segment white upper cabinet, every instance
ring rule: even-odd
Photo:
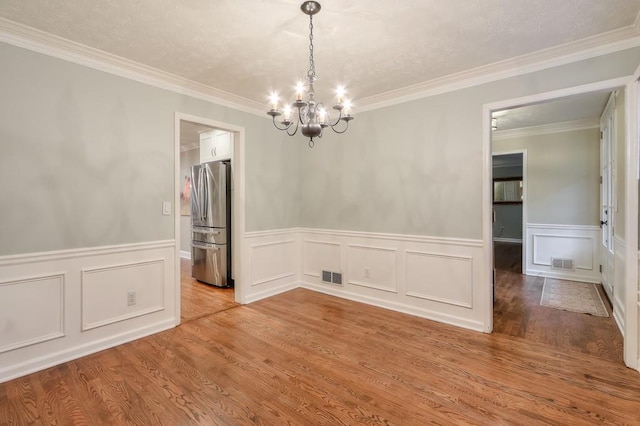
[[[200,163],[229,159],[231,158],[231,147],[233,139],[232,133],[219,130],[211,130],[213,131],[205,132],[200,134]]]

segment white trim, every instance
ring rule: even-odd
[[[292,283],[287,283],[277,287],[273,287],[261,292],[252,293],[245,298],[245,303],[249,304],[260,300],[280,294],[294,289],[300,287],[299,283],[296,282]]]
[[[638,338],[639,328],[639,308],[637,303],[639,279],[638,274],[638,223],[639,212],[638,201],[639,154],[640,130],[637,125],[640,118],[640,111],[638,107],[640,86],[637,84],[640,77],[640,66],[626,85],[625,94],[625,123],[626,127],[625,154],[625,256],[625,293],[624,330],[624,360],[626,365],[640,371],[640,363],[639,358],[640,354]],[[635,24],[639,26],[640,15]]]
[[[523,243],[523,239],[508,238],[494,237],[493,240],[495,242],[514,243],[522,244]]]
[[[164,280],[160,283],[162,305],[150,306],[148,309],[138,310],[92,323],[88,323],[86,310],[87,300],[87,279],[90,275],[95,274],[102,273],[106,271],[119,270],[136,266],[151,265],[155,264],[160,265],[163,271],[165,267],[165,259],[160,258],[134,262],[128,262],[97,267],[83,268],[80,271],[81,277],[80,282],[81,304],[81,331],[86,331],[97,328],[160,311],[166,308],[164,304],[165,299],[164,292],[165,285]]]
[[[92,256],[99,256],[118,253],[173,247],[175,246],[175,240],[162,240],[156,241],[93,247],[59,250],[43,252],[28,253],[4,256],[0,256],[0,267],[30,263],[37,263],[41,262]]]
[[[599,128],[599,119],[587,119],[548,124],[514,129],[494,131],[492,135],[493,140],[502,140],[516,138],[520,138],[538,135],[551,134],[565,132],[582,130],[595,128]]]
[[[437,78],[383,93],[363,98],[358,101],[358,110],[364,112],[495,81],[580,61],[640,46],[640,39],[638,26],[628,26],[616,30],[520,56]],[[4,18],[0,18],[0,41],[9,44],[109,73],[167,90],[186,95],[259,116],[268,120],[265,110],[264,104],[123,58]]]
[[[98,70],[156,87],[207,101],[223,106],[267,118],[263,104],[249,99],[232,94],[140,63],[94,48],[0,17],[0,41],[9,44]]]
[[[60,294],[60,308],[60,317],[59,330],[49,334],[17,342],[0,347],[0,354],[6,352],[41,343],[66,336],[65,331],[65,308],[66,272],[61,272],[57,273],[52,273],[36,275],[36,276],[31,275],[12,279],[8,281],[0,281],[0,289],[5,286],[16,285],[26,282],[41,281],[46,279],[55,278],[59,278]]]
[[[638,370],[638,321],[638,262],[630,260],[638,258],[638,145],[639,137],[638,126],[639,112],[637,105],[639,88],[636,80],[640,77],[640,66],[634,75],[528,96],[491,103],[483,105],[483,232],[485,266],[483,274],[485,283],[484,299],[479,302],[485,306],[485,322],[492,326],[493,298],[491,280],[493,273],[491,258],[492,254],[492,243],[491,203],[491,128],[490,121],[493,112],[522,106],[577,94],[606,90],[614,90],[622,87],[626,88],[627,133],[626,148],[626,158],[634,161],[628,161],[625,172],[626,178],[625,240],[627,253],[626,258],[626,283],[624,353],[625,365]]]
[[[180,250],[179,255],[181,259],[185,259],[190,260],[191,258],[191,253],[190,251],[186,251]],[[178,266],[179,268],[179,263]]]
[[[395,311],[452,325],[480,332],[485,331],[482,323],[461,317],[447,314],[392,301],[364,295],[351,292],[342,288],[335,288],[332,286],[323,286],[311,283],[303,282],[300,287],[322,293],[357,302],[392,310]]]
[[[245,232],[245,238],[249,239],[254,238],[258,238],[272,236],[277,236],[300,232],[299,231],[300,228],[283,228],[279,229],[260,231],[255,231]]]
[[[485,267],[483,278],[485,283],[483,297],[478,302],[484,306],[484,320],[487,332],[491,332],[493,327],[493,290],[492,279],[493,275],[492,222],[492,140],[491,119],[493,112],[542,102],[573,95],[604,90],[613,90],[625,86],[629,83],[631,76],[602,81],[546,92],[484,104],[482,110],[483,140],[483,180],[482,190],[483,208],[483,223],[484,263]]]
[[[450,244],[462,246],[478,247],[482,247],[482,241],[475,239],[467,239],[442,237],[426,236],[402,234],[382,233],[355,231],[334,230],[326,229],[298,228],[299,232],[310,234],[318,234],[357,238],[391,240],[397,241],[414,242],[440,244]]]
[[[377,109],[470,87],[551,68],[576,62],[640,46],[640,37],[636,28],[631,25],[617,30],[528,54],[442,77],[358,100],[358,111],[365,111]]]
[[[171,318],[131,330],[119,334],[106,337],[96,341],[91,341],[79,346],[76,346],[35,358],[28,359],[20,363],[10,365],[0,369],[0,383],[5,382],[20,377],[88,355],[107,349],[166,330],[173,328],[175,326],[173,318]]]
[[[234,134],[231,152],[232,178],[232,209],[233,213],[232,222],[232,279],[234,279],[234,291],[235,301],[241,304],[247,303],[245,299],[246,287],[250,285],[243,279],[250,276],[250,272],[243,269],[248,267],[242,259],[245,246],[246,209],[245,198],[245,143],[246,139],[245,128],[237,125],[179,112],[175,112],[174,127],[174,229],[176,240],[180,241],[180,206],[179,202],[180,174],[180,121],[187,121],[212,127],[230,132]],[[176,244],[175,253],[176,264],[175,279],[175,315],[176,325],[180,325],[180,250]]]

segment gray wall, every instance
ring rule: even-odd
[[[174,201],[174,129],[175,111],[190,114],[244,127],[246,131],[246,227],[248,231],[293,227],[299,223],[299,180],[291,177],[300,175],[298,157],[303,148],[273,129],[269,120],[95,70],[9,45],[0,42],[0,192],[3,198],[0,213],[0,255],[161,240],[174,238],[174,217],[161,215],[162,201]]]
[[[578,225],[599,225],[599,128],[589,129],[496,140],[493,144],[494,152],[522,149],[527,150],[527,222],[532,223]]]
[[[306,227],[482,239],[482,163],[482,108],[483,104],[624,76],[631,75],[640,63],[640,49],[636,48],[579,62],[367,112],[358,113],[348,133],[338,136],[328,134],[316,148],[303,153],[301,226]]]
[[[301,136],[290,138],[274,130],[269,120],[1,43],[0,45],[0,188],[3,198],[0,214],[0,255],[169,239],[173,238],[173,217],[161,215],[161,201],[174,199],[174,112],[182,112],[244,127],[246,132],[246,231],[288,228],[294,226],[482,239],[482,104],[633,74],[640,61],[640,48],[633,49],[359,114],[346,135],[327,134],[310,150]]]

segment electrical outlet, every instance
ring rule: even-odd
[[[128,306],[132,306],[136,304],[136,292],[132,290],[130,291],[128,291],[127,298],[127,304]]]
[[[366,278],[370,278],[370,271],[368,267],[365,267],[364,270],[364,277]]]

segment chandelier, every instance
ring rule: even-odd
[[[323,129],[330,127],[335,133],[344,133],[348,128],[349,122],[354,118],[351,114],[351,105],[349,100],[345,99],[345,93],[343,85],[336,90],[337,102],[332,108],[338,113],[334,121],[322,102],[316,101],[315,97],[314,84],[317,79],[314,60],[313,31],[313,15],[317,14],[321,8],[320,4],[315,1],[304,1],[301,6],[302,12],[309,16],[309,58],[310,66],[306,76],[306,87],[307,99],[303,100],[305,86],[302,81],[298,81],[295,94],[295,101],[291,104],[285,104],[282,112],[278,108],[278,94],[274,91],[271,96],[271,110],[266,113],[272,117],[274,126],[280,130],[286,131],[289,136],[295,135],[299,128],[304,136],[309,138],[309,146],[314,147],[314,138],[322,138]],[[275,118],[280,116],[284,116],[279,125]]]

